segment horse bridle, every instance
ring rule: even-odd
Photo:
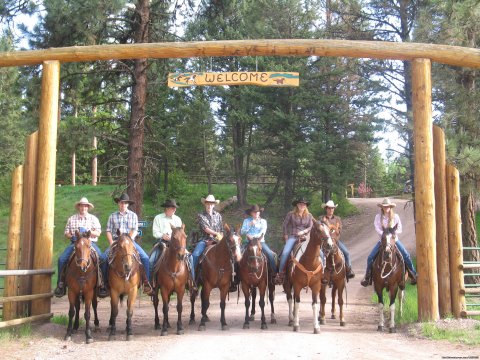
[[[138,254],[135,250],[133,253],[128,253],[121,255],[120,260],[122,265],[122,269],[125,269],[125,265],[128,263],[124,260],[130,257],[134,259],[136,263],[140,264],[141,262]],[[118,250],[115,249],[120,248],[120,247],[116,241],[112,247],[111,259],[109,259],[109,265],[111,265],[116,257],[121,254],[117,254]],[[120,277],[125,279],[128,281],[133,272],[134,268],[134,266],[133,265],[127,275],[124,271],[123,274],[122,274],[115,269],[115,273]],[[127,234],[123,234],[123,236],[126,236],[133,244],[133,239]]]
[[[82,257],[78,258],[76,252],[76,247],[75,250],[75,263],[77,267],[80,267],[83,272],[86,272],[90,266],[92,262],[91,260],[91,256],[88,257],[88,259],[86,259]],[[86,262],[86,266],[85,269],[83,269],[81,268],[81,264],[82,262]],[[78,240],[79,240],[83,238],[79,238]],[[91,247],[91,245],[88,246]]]
[[[385,241],[386,242],[385,246],[382,244],[384,235],[382,235],[381,244],[381,252],[379,255],[381,258],[381,271],[380,275],[382,279],[386,278],[395,270],[397,265],[394,244],[390,243],[392,242],[392,237],[394,240],[396,236],[395,233],[389,233],[391,236],[390,240],[386,238]],[[391,259],[389,260],[385,260],[383,256],[382,256],[387,250],[388,249],[389,250],[391,255]],[[387,265],[390,265],[390,271],[386,274],[384,276],[384,272]],[[385,237],[387,236],[386,234]]]
[[[260,256],[256,255],[249,255],[247,259],[247,265],[249,270],[249,274],[251,275],[255,274],[258,280],[262,277],[265,266],[265,259],[262,251],[260,249]],[[252,261],[255,263],[258,261],[261,265],[262,266],[253,266],[251,265]],[[259,238],[249,240],[249,244],[254,240],[258,242],[260,242]],[[258,277],[257,273],[260,269],[262,271]],[[248,245],[247,248],[248,250]]]

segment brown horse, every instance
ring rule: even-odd
[[[111,303],[111,314],[109,322],[110,332],[109,341],[116,335],[116,318],[118,314],[118,310],[119,300],[122,301],[124,296],[128,295],[127,305],[126,336],[126,340],[131,340],[133,335],[132,328],[133,307],[137,296],[137,292],[140,285],[141,277],[140,268],[141,264],[138,252],[136,251],[133,239],[127,234],[119,234],[118,240],[113,243],[108,261],[109,265],[108,277],[109,279]]]
[[[323,266],[320,257],[320,249],[323,239],[330,238],[330,233],[326,224],[317,221],[314,221],[309,240],[305,241],[302,245],[294,250],[295,257],[292,256],[287,268],[287,275],[284,280],[283,286],[287,299],[289,307],[289,326],[293,326],[293,331],[299,331],[299,314],[300,292],[303,288],[310,288],[312,292],[313,321],[314,325],[314,334],[320,333],[320,328],[318,320],[319,306],[319,296],[323,271]],[[293,287],[293,292],[294,306],[292,314],[292,296],[291,291]]]
[[[241,282],[241,286],[245,299],[245,321],[243,327],[245,329],[249,329],[249,321],[254,319],[254,313],[256,291],[253,290],[258,288],[260,297],[259,304],[261,311],[261,329],[268,329],[264,312],[265,300],[265,294],[268,284],[269,270],[266,257],[262,251],[262,245],[259,238],[254,238],[248,242],[239,265],[239,270]],[[249,317],[250,303],[250,298],[252,298],[252,313]]]
[[[238,234],[238,227],[232,232],[229,226],[225,223],[225,235],[223,239],[214,245],[208,246],[205,251],[200,260],[199,269],[196,283],[202,286],[201,295],[201,308],[202,318],[198,330],[203,332],[206,328],[205,324],[208,320],[207,311],[210,304],[209,300],[211,290],[218,287],[220,291],[221,325],[223,330],[228,330],[228,326],[225,319],[225,313],[226,299],[232,278],[232,261],[240,261],[242,256],[240,247],[241,243],[241,238]],[[194,305],[197,291],[192,291],[190,299],[191,301],[191,307],[190,324],[195,324],[195,318]]]
[[[71,333],[77,331],[79,326],[79,318],[80,302],[82,298],[85,305],[85,312],[84,316],[86,321],[85,332],[87,344],[93,342],[90,327],[90,306],[93,305],[95,330],[99,328],[99,322],[97,314],[97,296],[96,292],[97,282],[97,267],[92,257],[90,237],[90,231],[81,234],[77,229],[76,234],[76,240],[74,244],[74,255],[67,266],[66,279],[66,283],[68,288],[69,310],[69,320],[65,340],[71,340]],[[75,314],[75,322],[72,329],[72,319]]]
[[[343,312],[343,306],[344,302],[343,297],[343,292],[346,286],[346,272],[345,259],[337,244],[338,239],[333,236],[329,238],[326,238],[322,243],[322,250],[325,257],[325,267],[323,277],[324,281],[322,285],[320,294],[321,306],[319,317],[320,324],[324,326],[325,322],[326,287],[330,285],[332,286],[331,296],[332,298],[331,319],[335,319],[336,315],[335,302],[337,293],[338,291],[338,302],[339,308],[340,326],[345,326],[346,324]],[[332,226],[337,234],[338,231],[333,224],[329,226],[330,233],[332,233]]]
[[[398,290],[400,288],[399,300],[400,304],[400,316],[402,315],[403,307],[403,299],[405,284],[405,265],[402,257],[395,244],[397,225],[393,227],[384,228],[381,240],[379,253],[373,263],[372,274],[374,289],[377,295],[379,303],[380,319],[377,331],[383,331],[384,325],[384,318],[383,289],[387,289],[390,299],[390,318],[389,333],[396,333],[395,322],[395,301]]]
[[[153,301],[155,312],[155,329],[160,329],[160,324],[158,314],[158,307],[159,301],[158,292],[160,289],[163,305],[163,322],[161,336],[168,335],[168,327],[170,327],[168,317],[168,312],[171,295],[175,292],[177,296],[177,311],[178,315],[177,324],[177,334],[180,335],[184,333],[184,331],[181,317],[183,308],[182,302],[189,273],[185,262],[187,237],[184,230],[186,225],[182,225],[182,227],[176,228],[172,228],[172,233],[170,243],[167,248],[163,251],[162,255],[158,261],[158,270],[156,273],[156,284]]]

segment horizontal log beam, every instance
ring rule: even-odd
[[[80,46],[9,52],[0,52],[0,67],[14,66],[35,65],[51,60],[57,60],[61,62],[78,62],[119,59],[158,58],[224,57],[232,56],[316,56],[411,60],[418,58],[429,59],[434,62],[450,65],[476,68],[480,68],[480,49],[443,45],[403,42],[360,41],[346,40],[311,39],[274,39],[270,40],[233,40],[217,41],[123,44]]]
[[[460,294],[464,295],[467,294],[480,294],[480,288],[466,288],[464,289],[460,289]]]
[[[0,270],[0,276],[19,276],[32,275],[53,274],[55,273],[55,270],[51,269],[35,269],[33,270]]]
[[[24,295],[5,297],[0,297],[0,303],[12,302],[25,301],[40,299],[53,297],[54,293],[50,291],[50,293],[37,294],[29,295]]]
[[[470,269],[479,269],[480,267],[480,263],[473,263],[469,264],[460,264],[459,266],[459,270]],[[478,275],[480,275],[479,273]]]
[[[461,313],[461,317],[466,318],[468,316],[476,316],[480,315],[480,311],[476,310],[467,311],[469,310],[465,311],[462,311]]]
[[[37,321],[41,321],[50,319],[53,315],[53,313],[49,313],[45,314],[42,314],[28,317],[5,321],[0,322],[0,328],[4,328],[12,326],[14,326]]]

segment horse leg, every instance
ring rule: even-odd
[[[319,334],[320,332],[320,326],[317,314],[319,313],[319,310],[320,306],[318,300],[319,302],[319,294],[320,288],[314,290],[312,287],[312,303],[313,319],[313,323],[314,327],[313,332],[315,334]],[[318,286],[321,287],[320,283]]]
[[[267,322],[266,324],[265,309],[265,300],[266,284],[261,284],[261,288],[259,288],[260,296],[259,305],[261,309],[261,329],[263,330],[268,329]]]
[[[138,289],[136,285],[133,285],[133,287],[130,291],[128,295],[127,305],[127,309],[126,314],[127,312],[126,327],[126,340],[128,341],[132,340],[133,336],[132,324],[133,310],[134,305],[136,298]]]
[[[157,287],[154,292],[153,299],[154,313],[155,311],[154,322],[154,326],[155,330],[156,330],[160,329],[160,325],[158,313],[159,298],[158,293],[159,290],[158,287]]]
[[[250,318],[249,314],[250,300],[250,292],[248,286],[242,282],[242,291],[244,295],[245,301],[245,320],[243,325],[243,329],[249,329],[249,322]]]
[[[384,313],[383,294],[383,289],[375,289],[377,294],[379,304],[378,305],[379,313],[380,311],[379,318],[379,323],[377,329],[377,331],[383,331],[384,325]]]
[[[270,283],[270,281],[269,280],[268,291],[269,298],[271,309],[271,324],[275,324],[277,323],[274,310],[275,289],[275,285]]]
[[[206,324],[205,326],[207,316],[206,313],[210,305],[209,300],[211,289],[209,284],[203,284],[202,290],[201,293],[201,313],[202,315],[198,330],[201,331],[205,331],[206,329]]]
[[[337,289],[334,282],[332,287],[331,296],[332,300],[331,309],[331,319],[336,319],[336,314],[335,316],[336,308],[336,301]]]
[[[256,297],[257,292],[256,287],[253,287],[251,291],[251,300],[252,298],[251,305],[251,311],[249,320],[252,321],[254,321],[255,317],[255,313],[256,313],[255,309]]]
[[[162,306],[163,318],[163,322],[162,327],[161,336],[165,336],[168,335],[169,322],[168,317],[169,304],[170,300],[170,295],[165,288],[166,287],[162,287],[161,291],[163,307]]]
[[[91,313],[90,311],[92,299],[92,294],[87,295],[89,296],[85,296],[85,305],[84,303],[85,311],[84,315],[85,321],[85,327],[86,343],[89,344],[93,342],[93,338],[91,334],[90,325],[90,321]]]
[[[94,323],[95,327],[94,331],[97,332],[99,332],[100,331],[98,314],[97,309],[98,302],[96,292],[95,292],[93,296],[92,303],[93,310],[94,314]]]
[[[72,333],[76,333],[78,331],[79,325],[79,321],[80,303],[80,299],[81,295],[80,294],[76,297],[75,302],[75,319],[73,327]]]
[[[195,324],[195,312],[194,307],[197,294],[197,291],[195,290],[191,290],[190,295],[191,311],[190,316],[189,325],[191,325]]]
[[[293,319],[294,321],[293,312],[293,300],[291,290],[292,292],[292,287],[290,283],[289,282],[285,282],[283,288],[284,286],[284,291],[286,295],[288,306],[288,317],[289,319],[288,326],[293,326]]]
[[[220,290],[220,296],[221,300],[220,302],[221,316],[221,320],[222,330],[229,330],[229,328],[226,322],[225,316],[226,300],[229,288],[229,283],[228,283],[221,289]]]
[[[395,322],[395,301],[398,289],[397,285],[394,288],[390,289],[390,321],[389,332],[392,333],[396,333]]]
[[[300,293],[300,289],[298,289],[294,288],[294,300],[293,319],[293,331],[297,332],[298,331],[300,330],[299,321],[299,313]]]
[[[111,288],[111,314],[109,322],[110,332],[109,336],[109,340],[111,340],[115,337],[116,333],[116,319],[118,314],[119,294]]]
[[[338,290],[338,298],[339,312],[340,322],[340,326],[345,326],[346,324],[344,317],[343,308],[344,302],[343,298],[343,294],[345,287],[345,283],[343,280],[343,284],[340,285],[337,290]]]
[[[405,291],[404,289],[400,289],[399,296],[400,313],[400,317],[403,317],[403,307],[405,299],[404,294],[405,296]]]
[[[183,303],[183,299],[185,287],[184,285],[179,287],[181,288],[180,289],[176,291],[177,295],[177,315],[178,313],[177,322],[177,335],[182,335],[184,334],[184,330],[182,321]]]
[[[70,298],[70,294],[69,297],[70,303],[68,315],[69,317],[67,328],[67,332],[64,338],[64,340],[69,341],[71,340],[73,318],[75,314],[74,302]]]
[[[320,294],[320,303],[321,303],[319,315],[319,322],[321,325],[325,325],[326,322],[325,317],[326,296],[326,285],[322,285],[321,287]]]

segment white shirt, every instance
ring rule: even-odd
[[[154,218],[152,229],[153,234],[154,238],[158,239],[162,239],[163,235],[165,234],[172,235],[172,230],[171,225],[174,227],[181,227],[182,223],[181,218],[174,214],[173,213],[172,217],[167,217],[165,213],[161,213]]]

